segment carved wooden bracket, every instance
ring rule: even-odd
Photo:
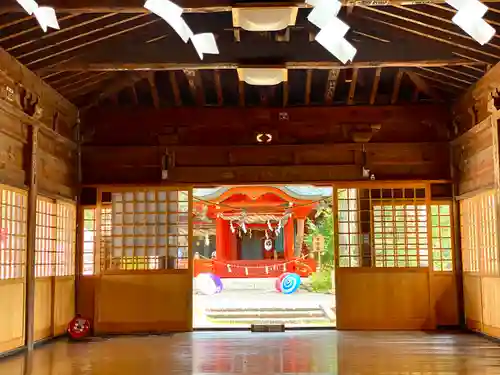
[[[357,143],[366,143],[370,141],[374,134],[378,132],[381,128],[381,124],[357,123],[355,124],[342,124],[342,128],[344,136]]]

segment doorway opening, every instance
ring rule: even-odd
[[[193,189],[193,240],[192,247],[194,256],[193,327],[199,329],[249,328],[253,324],[284,324],[286,328],[336,327],[333,242],[332,188],[307,185],[276,185],[272,186],[229,186]]]

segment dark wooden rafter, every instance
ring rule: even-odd
[[[339,69],[333,69],[329,71],[329,72],[326,85],[324,97],[325,103],[327,105],[332,105],[335,93],[336,86],[340,71]]]
[[[313,71],[312,69],[308,69],[306,73],[306,79],[305,88],[304,101],[305,105],[309,105],[310,103],[312,80]]]
[[[420,76],[414,72],[410,71],[405,71],[405,72],[409,78],[413,83],[418,90],[417,92],[417,96],[418,96],[418,92],[420,92],[424,93],[437,101],[443,101],[442,95],[440,93],[427,83],[427,81]]]
[[[348,105],[352,105],[356,102],[354,100],[355,96],[355,93],[358,80],[358,75],[359,71],[357,68],[353,68],[352,72],[352,76],[351,80],[348,94],[347,103]]]
[[[147,77],[150,89],[154,107],[157,109],[161,108],[160,107],[160,100],[158,90],[156,85],[155,72],[147,72]]]
[[[68,12],[78,12],[97,13],[112,12],[133,13],[148,12],[143,6],[144,0],[122,0],[118,1],[114,0],[76,0],[69,2],[66,0],[39,0],[40,4],[53,6],[61,11]],[[197,0],[177,0],[176,2],[179,6],[183,7],[185,12],[198,12],[202,13],[230,11],[235,1],[229,0],[207,0],[203,1]],[[356,0],[358,1],[343,0],[342,2],[348,6],[357,5],[368,5],[381,7],[402,4],[408,4],[407,0],[389,0],[378,2],[374,2],[371,0]],[[0,7],[0,11],[15,11],[19,8],[12,4],[8,4]],[[300,7],[308,7],[302,0],[295,3]],[[443,3],[445,0],[430,0],[426,3]],[[486,0],[486,2],[498,2],[498,0]],[[258,4],[265,6],[265,3]],[[270,1],[269,5],[274,4]]]
[[[372,105],[375,104],[377,94],[379,85],[382,68],[378,67],[377,69],[376,67],[374,78],[370,96],[369,103],[370,104]]]
[[[61,28],[62,29],[45,34],[38,38],[29,40],[12,46],[6,49],[6,51],[12,53],[17,49],[28,46],[41,40],[51,39],[59,35],[65,34],[88,25],[110,18],[115,17],[117,13],[108,13],[91,19]],[[0,39],[0,43],[4,42],[22,35],[24,33],[36,30],[40,27],[36,26],[16,34],[6,36]],[[61,44],[70,42],[73,40],[81,38],[81,33],[63,40],[59,43]],[[18,56],[20,59],[29,55],[43,51],[43,49],[36,49],[29,52],[29,54]],[[69,17],[64,17],[59,20],[60,23],[65,20],[69,19]],[[98,29],[94,29],[91,34],[100,30]],[[50,47],[54,46],[55,43],[51,43]]]
[[[205,97],[203,89],[203,86],[201,78],[201,74],[199,71],[186,69],[185,68],[184,73],[188,82],[191,93],[194,100],[197,105],[201,106],[205,105]]]
[[[25,63],[29,67],[47,60],[79,49],[111,38],[120,35],[142,28],[158,21],[158,19],[154,19],[137,25],[128,27],[95,39],[93,38],[83,43],[75,45],[57,52],[51,53]],[[22,59],[37,52],[41,52],[62,43],[66,43],[71,39],[80,38],[104,29],[113,27],[144,17],[146,14],[140,14],[128,18],[128,19],[116,22],[110,25],[106,25],[100,29],[95,29],[89,32],[82,34],[78,34],[75,38],[66,39],[62,42],[57,44],[52,44],[39,49],[30,51],[22,56],[16,56],[17,58]]]
[[[136,83],[132,84],[128,87],[131,97],[132,101],[135,106],[137,106],[139,103],[138,97],[135,85],[135,84]]]
[[[283,82],[283,93],[282,102],[282,106],[285,107],[288,105],[289,93],[289,85],[288,80],[287,80]]]
[[[244,107],[245,105],[245,82],[243,81],[238,81],[238,103],[240,107]]]
[[[360,8],[383,15],[386,18],[382,19],[368,16],[363,16],[362,18],[372,21],[376,23],[400,30],[439,42],[463,49],[477,54],[484,55],[486,58],[500,60],[500,54],[494,54],[486,51],[479,47],[474,47],[467,45],[457,43],[453,41],[448,37],[444,36],[438,36],[433,34],[427,30],[417,30],[409,27],[403,26],[391,21],[391,17],[410,23],[418,25],[422,27],[427,27],[426,23],[397,15],[378,8],[364,6],[360,6]],[[456,33],[461,36],[464,35]]]
[[[393,89],[391,97],[391,104],[396,104],[399,98],[399,95],[401,86],[402,78],[403,80],[404,71],[400,69],[397,73],[395,78],[394,83]]]
[[[98,93],[90,102],[90,103],[83,108],[83,112],[93,107],[103,100],[113,95],[130,86],[134,85],[145,77],[136,74],[132,75],[127,75],[117,74],[108,84],[100,89]]]
[[[215,69],[222,70],[233,70],[241,67],[238,62],[229,62],[195,64],[191,63],[152,63],[147,62],[127,63],[119,62],[99,63],[71,62],[64,64],[60,64],[53,67],[40,69],[40,72],[46,72],[63,70],[68,71],[122,71],[127,70],[131,71],[162,70],[180,70],[184,69],[197,70],[211,70]],[[368,61],[356,62],[345,64],[333,61],[287,62],[282,65],[289,70],[300,69],[323,69],[327,70],[336,69],[350,69],[354,68],[363,69],[372,69],[377,67],[386,68],[390,67],[399,68],[428,67],[455,66],[473,66],[478,65],[483,67],[486,63],[483,61],[475,61],[466,56],[462,55],[463,57],[455,59],[437,60],[415,60],[383,61]],[[485,71],[478,68],[481,71]]]
[[[59,85],[55,86],[59,92],[63,93],[75,87],[80,87],[86,83],[90,81],[97,81],[102,80],[103,77],[114,73],[110,72],[100,72],[102,73],[93,74],[89,74],[83,77],[77,79],[73,79],[68,83],[63,84],[65,85]]]
[[[220,71],[216,69],[213,73],[213,76],[215,87],[217,98],[217,105],[221,106],[224,104],[224,100],[222,88],[220,73]]]
[[[173,93],[174,101],[175,106],[182,106],[182,101],[175,71],[170,71],[169,73],[169,77],[172,93]]]

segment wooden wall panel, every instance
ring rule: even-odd
[[[126,111],[100,110],[89,113],[83,122],[84,129],[82,162],[84,184],[162,184],[161,171],[166,160],[168,165],[168,183],[214,183],[225,184],[258,182],[275,183],[352,180],[363,179],[361,169],[363,165],[371,169],[377,179],[446,179],[450,177],[448,139],[449,115],[445,107],[425,105],[421,106],[386,106],[307,108],[183,108],[160,110],[142,110]],[[270,134],[273,140],[268,144],[259,144],[257,134]]]
[[[84,142],[90,145],[208,145],[216,146],[241,145],[251,145],[256,143],[255,137],[258,132],[269,132],[273,137],[272,145],[297,144],[318,144],[352,141],[353,133],[368,132],[372,133],[371,125],[377,125],[377,130],[373,132],[373,142],[406,142],[447,141],[447,131],[451,121],[447,106],[431,105],[407,105],[405,106],[358,106],[328,107],[262,108],[173,108],[159,110],[143,108],[138,110],[122,108],[118,110],[98,108],[86,114],[83,123],[85,134]]]
[[[402,269],[348,268],[338,268],[336,272],[337,316],[337,329],[417,330],[433,328],[433,317],[430,309],[429,278],[427,269],[414,270]]]
[[[170,160],[168,182],[199,183],[295,183],[319,181],[362,180],[363,146],[355,143],[346,144],[318,145],[219,147],[169,147],[168,152]],[[165,155],[165,148],[156,146],[146,147],[125,147],[89,146],[84,148],[82,166],[84,183],[89,184],[139,184],[144,183],[161,184],[162,159]],[[373,144],[369,143],[364,146],[367,154],[365,166],[375,174],[377,180],[390,179],[449,179],[449,149],[447,143],[411,143],[399,144],[395,143]]]
[[[458,195],[470,194],[474,192],[495,187],[495,159],[494,155],[496,147],[494,144],[494,132],[496,128],[492,118],[488,118],[452,142],[453,164],[455,171],[456,181],[458,188]]]
[[[434,307],[436,315],[436,324],[439,326],[457,326],[460,324],[459,313],[459,306],[457,288],[457,281],[455,273],[441,273],[435,272],[432,276],[431,281],[432,285],[431,289]]]
[[[464,303],[465,315],[468,328],[474,330],[481,330],[482,322],[481,277],[477,275],[468,273],[464,273],[463,279],[464,297]]]
[[[12,280],[1,280],[0,282],[0,353],[10,351],[24,345],[24,282],[21,280],[16,279]]]
[[[54,278],[54,294],[53,298],[54,302],[53,325],[53,332],[54,336],[64,335],[69,323],[75,316],[75,279],[72,275],[67,277],[58,277]]]
[[[94,321],[95,305],[94,303],[95,299],[95,291],[100,279],[98,276],[82,276],[79,280],[77,298],[77,313],[83,317]]]
[[[48,136],[44,134],[40,134],[39,139],[39,190],[54,195],[65,197],[69,199],[74,199],[76,194],[76,148],[67,144],[56,142]]]
[[[52,336],[53,306],[53,277],[37,278],[35,284],[35,321],[34,325],[35,335],[35,341],[42,340]]]
[[[188,331],[192,330],[192,274],[185,272],[177,273],[157,273],[109,275],[105,274],[100,277],[96,293],[95,302],[96,309],[94,327],[96,333],[114,333]]]
[[[482,301],[482,309],[483,329],[486,334],[496,337],[500,337],[500,277],[483,277],[481,286],[482,296],[481,303]]]

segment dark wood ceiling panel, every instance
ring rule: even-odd
[[[58,12],[61,29],[43,33],[34,18],[20,12],[0,14],[0,45],[69,98],[86,106],[101,103],[109,96],[112,103],[146,106],[266,106],[383,104],[427,100],[441,101],[455,98],[483,75],[489,64],[497,63],[500,52],[500,37],[496,36],[485,46],[479,45],[451,22],[454,10],[445,4],[367,6],[357,3],[348,13],[344,7],[339,16],[351,27],[346,37],[359,50],[352,65],[344,66],[311,38],[318,30],[307,21],[308,9],[299,9],[296,25],[281,32],[239,32],[240,41],[236,41],[231,12],[185,13],[185,19],[195,33],[211,32],[215,34],[221,55],[207,55],[201,62],[190,42],[185,45],[167,23],[139,8],[140,13],[104,10],[101,14],[88,9],[77,12]],[[288,83],[272,87],[252,87],[238,82],[235,67],[249,64],[288,65]],[[500,4],[489,3],[490,10],[484,18],[495,27],[500,27]],[[355,69],[355,85],[350,79]],[[75,0],[79,2],[97,0]],[[412,72],[412,79],[406,72]]]

